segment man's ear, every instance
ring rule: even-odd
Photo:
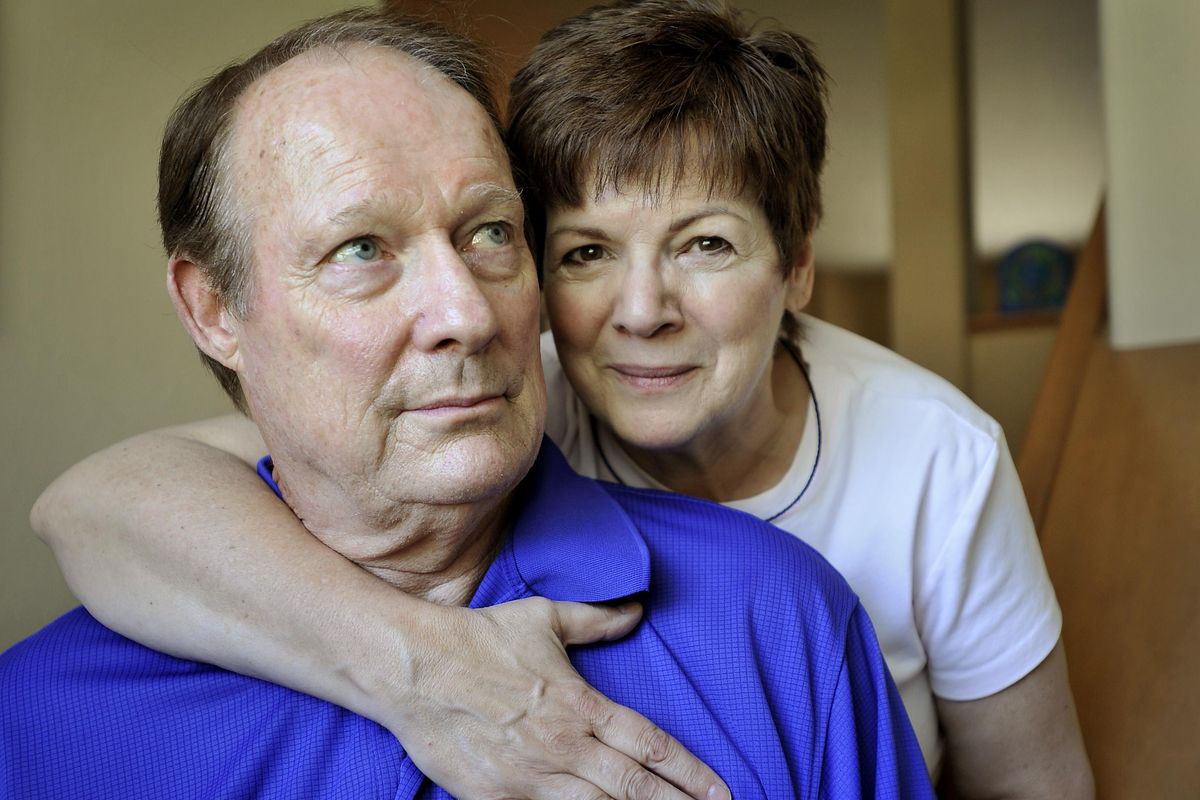
[[[801,312],[808,304],[811,299],[814,279],[814,251],[811,232],[805,239],[801,247],[795,252],[785,280],[785,308],[793,314]]]
[[[239,371],[241,362],[238,337],[232,314],[227,310],[200,267],[183,256],[174,255],[169,258],[167,269],[167,290],[178,317],[199,349],[207,355],[231,370]]]

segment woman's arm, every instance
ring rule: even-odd
[[[936,698],[939,720],[946,734],[948,779],[957,792],[954,796],[964,798],[1045,798],[1049,800],[1087,800],[1095,796],[1091,768],[1086,754],[1067,677],[1066,659],[1061,638],[1045,660],[1021,680],[996,694],[978,700],[959,702]]]
[[[530,599],[476,611],[430,604],[397,591],[318,542],[256,476],[252,464],[265,448],[252,422],[231,416],[142,435],[89,457],[59,478],[38,500],[30,517],[34,528],[51,547],[72,589],[98,620],[119,632],[158,650],[261,677],[325,699],[372,718],[393,732],[423,771],[455,796],[659,798],[729,796],[716,775],[645,718],[600,696],[577,675],[565,655],[564,645],[622,637],[640,617],[638,608],[611,609]]]

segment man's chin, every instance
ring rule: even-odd
[[[405,474],[394,476],[391,482],[398,499],[437,505],[457,505],[483,502],[506,495],[516,487],[528,472],[537,456],[541,439],[539,431],[535,437],[527,434],[515,436],[489,432],[454,438],[418,459],[408,460],[403,466]]]

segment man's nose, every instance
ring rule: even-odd
[[[658,259],[646,258],[627,265],[621,274],[614,300],[612,323],[618,330],[635,336],[646,337],[677,329],[682,322],[676,277],[670,266],[659,263]]]
[[[466,354],[482,350],[499,332],[499,324],[492,300],[479,278],[449,241],[430,243],[421,254],[422,279],[419,286],[418,311],[413,337],[416,346],[429,351],[460,347]]]

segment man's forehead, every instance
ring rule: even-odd
[[[401,52],[377,46],[358,46],[342,51],[324,47],[296,57],[260,79],[243,94],[232,129],[231,160],[237,179],[247,189],[282,180],[299,188],[313,188],[312,183],[351,176],[359,168],[382,161],[409,162],[409,169],[423,170],[441,155],[466,154],[507,163],[501,141],[485,110],[469,93],[438,71]]]
[[[301,54],[270,71],[250,85],[238,100],[237,115],[242,127],[251,127],[255,120],[267,125],[321,111],[337,98],[351,97],[364,114],[372,113],[372,106],[381,102],[403,106],[408,99],[434,91],[451,92],[458,87],[438,71],[400,51],[374,45],[355,45],[341,48],[319,47]]]

